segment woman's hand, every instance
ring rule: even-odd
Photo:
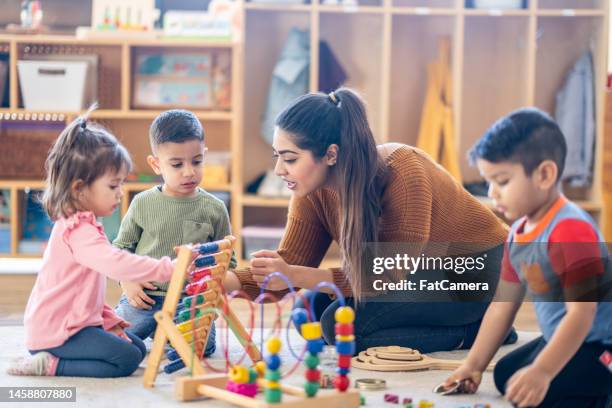
[[[250,260],[251,272],[254,280],[261,286],[268,275],[275,272],[279,272],[286,276],[291,282],[291,266],[287,264],[281,256],[275,251],[265,250],[261,250],[251,254],[253,258]],[[266,289],[276,291],[287,289],[288,287],[285,281],[279,277],[275,277],[267,283]]]
[[[136,308],[149,310],[152,309],[151,305],[157,303],[145,293],[143,289],[154,290],[158,289],[154,285],[148,282],[141,283],[124,281],[120,283],[122,290],[128,301],[130,305]]]
[[[505,398],[519,408],[537,406],[544,400],[552,379],[551,376],[534,364],[532,364],[517,371],[508,381]]]

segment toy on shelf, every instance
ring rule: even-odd
[[[287,299],[294,300],[298,295],[287,278],[279,273],[270,274],[263,283],[261,295],[255,300],[254,304],[263,303],[264,299],[275,301],[277,317],[266,343],[266,355],[263,360],[249,333],[232,314],[228,299],[244,296],[239,292],[226,294],[221,283],[229,262],[234,240],[232,236],[218,243],[180,248],[178,261],[162,311],[157,313],[158,327],[145,375],[145,386],[149,387],[153,385],[165,343],[169,338],[183,364],[190,368],[192,375],[178,378],[175,384],[175,395],[178,400],[187,401],[206,397],[224,401],[242,407],[307,407],[316,404],[321,408],[354,408],[360,405],[359,391],[349,389],[348,375],[351,355],[355,346],[352,326],[354,311],[346,305],[341,293],[334,284],[322,282],[314,289],[315,293],[322,287],[328,287],[335,292],[342,306],[336,315],[338,352],[341,357],[338,363],[338,374],[334,381],[336,390],[319,390],[318,353],[322,350],[324,343],[319,322],[313,320],[314,313],[312,303],[309,309],[294,309],[291,319],[287,319],[287,330],[293,321],[299,326],[307,344],[301,353],[293,351],[287,331],[287,347],[297,362],[283,373],[280,350],[284,347],[279,335],[282,325],[280,304]],[[219,370],[211,365],[201,355],[206,343],[206,332],[210,325],[210,318],[215,314],[222,318],[232,330],[245,349],[245,353],[237,364],[229,362],[229,350],[225,349],[225,370]],[[176,320],[182,320],[181,313],[192,319],[186,333],[181,333],[172,320],[180,294],[180,287],[188,270],[192,279],[184,289],[190,297],[183,301],[184,307]],[[264,291],[268,283],[272,278],[282,278],[287,284],[291,292],[279,302],[271,293]],[[306,366],[306,380],[302,388],[283,383],[283,379],[292,374],[303,362]],[[194,268],[208,267],[216,261],[217,265],[211,280],[208,273]],[[248,368],[241,364],[247,353],[254,365]],[[249,303],[251,310],[251,333],[254,320],[253,303]],[[212,255],[201,256],[203,252],[220,251]],[[264,342],[263,329],[264,325],[262,308],[262,346]],[[202,321],[201,326],[194,328],[198,321]],[[186,339],[182,334],[194,335]],[[209,245],[219,245],[211,250]]]
[[[96,30],[123,30],[152,31],[154,22],[157,18],[157,13],[154,0],[139,0],[127,2],[119,0],[94,0],[92,6],[92,27]]]
[[[176,265],[162,309],[154,315],[158,324],[144,376],[144,387],[153,387],[163,355],[165,345],[169,341],[175,350],[169,354],[175,357],[164,371],[171,372],[186,365],[194,375],[204,374],[203,356],[211,325],[218,311],[223,311],[224,317],[237,337],[241,340],[246,353],[255,362],[261,360],[261,354],[251,339],[250,335],[226,303],[226,299],[221,283],[226,273],[232,255],[235,237],[229,236],[222,240],[204,244],[184,246],[180,248]],[[189,282],[184,288],[187,295],[179,305],[179,302],[185,280]]]

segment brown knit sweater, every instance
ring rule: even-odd
[[[379,146],[380,150],[395,148],[385,161],[387,165],[387,179],[382,198],[382,213],[379,230],[379,242],[418,243],[432,242],[445,243],[473,243],[484,246],[483,250],[504,243],[508,231],[498,218],[451,177],[447,171],[437,164],[423,151],[407,145],[394,144]],[[339,242],[341,208],[339,196],[335,190],[324,188],[301,198],[293,198],[290,203],[286,230],[278,250],[279,255],[289,264],[313,267],[318,267],[333,240]],[[236,272],[244,290],[253,299],[259,295],[260,291],[247,268]],[[332,268],[334,283],[346,295],[351,295],[350,283],[341,268]],[[280,298],[284,293],[276,291],[274,295]]]

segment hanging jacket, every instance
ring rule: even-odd
[[[290,32],[284,45],[281,55],[274,68],[269,90],[266,109],[263,116],[261,129],[261,133],[264,139],[271,145],[273,140],[275,117],[296,98],[308,92],[309,88],[309,67],[310,63],[309,36],[309,32],[293,28]]]
[[[563,179],[569,181],[572,186],[579,187],[587,186],[591,179],[594,154],[595,134],[595,102],[593,65],[591,52],[589,50],[581,56],[568,73],[562,87],[558,92],[556,98],[555,118],[565,136],[568,150],[564,170]]]

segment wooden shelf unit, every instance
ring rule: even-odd
[[[511,10],[466,8],[464,0],[363,0],[354,6],[325,4],[318,0],[311,0],[305,4],[257,3],[241,1],[240,15],[243,26],[240,43],[185,40],[94,40],[85,42],[71,37],[42,37],[0,36],[0,49],[8,49],[11,55],[10,109],[0,109],[0,115],[30,113],[21,108],[16,77],[16,59],[23,44],[73,45],[97,49],[113,55],[112,70],[102,62],[100,83],[113,83],[116,92],[101,95],[101,108],[93,116],[106,124],[114,123],[130,151],[148,152],[145,135],[138,136],[132,132],[147,125],[160,111],[130,109],[132,49],[143,47],[226,48],[232,51],[232,109],[228,112],[196,111],[207,132],[207,143],[215,149],[229,148],[232,156],[230,184],[223,189],[231,194],[231,217],[234,234],[239,237],[243,225],[284,224],[288,198],[270,199],[246,194],[246,185],[272,166],[270,147],[260,135],[261,118],[265,109],[270,79],[288,33],[294,26],[309,31],[311,45],[326,40],[349,76],[346,86],[357,89],[365,98],[371,125],[377,139],[380,143],[394,141],[415,145],[426,87],[426,66],[436,57],[438,37],[444,35],[452,39],[451,57],[456,138],[464,182],[480,181],[477,171],[468,165],[465,153],[494,120],[521,106],[536,106],[552,113],[555,95],[565,75],[579,55],[591,46],[593,51],[596,74],[596,108],[597,136],[593,183],[591,188],[566,192],[599,220],[602,207],[602,167],[603,123],[609,7],[607,0],[529,0],[527,9]],[[318,91],[319,47],[310,47],[309,91]],[[25,182],[14,181],[7,185],[13,189],[25,188]],[[136,165],[142,167],[142,158],[135,157]],[[64,113],[66,122],[75,114]],[[242,254],[240,238],[236,253]]]
[[[248,102],[244,111],[243,149],[264,160],[241,160],[243,180],[247,184],[273,165],[267,160],[272,149],[259,134],[261,118],[265,109],[270,79],[288,33],[294,26],[309,31],[311,45],[325,39],[348,74],[346,85],[359,91],[366,100],[370,123],[378,142],[400,142],[414,145],[417,139],[426,88],[426,66],[436,57],[438,37],[451,37],[451,64],[453,83],[453,104],[457,146],[464,182],[479,182],[481,178],[476,169],[469,166],[466,155],[468,149],[495,120],[515,109],[525,106],[536,106],[554,115],[555,95],[568,71],[581,54],[591,47],[594,57],[596,88],[596,113],[597,133],[592,186],[582,190],[566,188],[566,194],[600,221],[602,210],[602,178],[603,114],[607,61],[609,3],[604,0],[529,0],[525,9],[508,10],[466,8],[466,0],[365,0],[354,6],[328,5],[319,0],[311,0],[306,4],[245,3],[245,54],[244,99]],[[277,208],[279,221],[285,216],[283,199],[274,200],[242,195],[243,206],[251,211],[254,206],[266,207],[267,211]],[[310,46],[310,92],[318,91],[319,61],[318,47]],[[257,223],[256,217],[244,215],[241,226]]]
[[[133,75],[133,62],[137,53],[149,50],[172,52],[178,48],[183,51],[228,52],[231,56],[232,97],[230,110],[192,110],[204,126],[207,147],[212,151],[232,151],[240,141],[241,127],[241,89],[238,85],[242,76],[241,47],[240,42],[222,41],[206,41],[167,39],[151,40],[133,39],[92,39],[84,40],[69,36],[38,36],[0,35],[0,51],[9,53],[10,61],[9,90],[9,108],[0,108],[0,121],[49,122],[69,123],[82,112],[32,111],[24,108],[20,92],[17,71],[17,61],[27,55],[42,53],[47,54],[95,54],[99,56],[98,75],[98,91],[99,109],[92,114],[92,118],[110,129],[129,150],[134,161],[136,172],[151,175],[152,171],[146,163],[146,156],[150,153],[148,130],[151,122],[163,109],[137,109],[132,107]],[[0,257],[40,257],[40,255],[18,253],[18,246],[22,236],[22,215],[20,198],[24,190],[44,190],[45,182],[41,180],[23,180],[1,179],[0,189],[11,191],[11,252],[0,253]],[[233,159],[229,184],[204,186],[209,191],[230,193],[230,216],[239,209],[236,197],[242,191],[240,174]],[[125,193],[121,208],[122,216],[127,210],[130,198],[135,193],[152,187],[158,183],[126,182],[123,187]]]

